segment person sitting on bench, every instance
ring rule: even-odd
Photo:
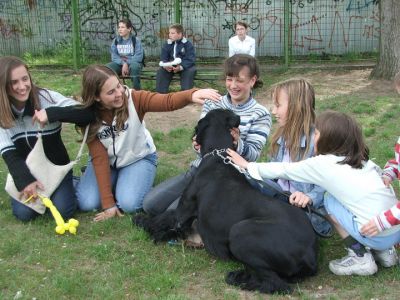
[[[181,90],[187,90],[192,88],[194,84],[194,79],[196,71],[195,62],[195,51],[192,43],[183,36],[183,26],[180,24],[174,24],[169,27],[169,38],[162,48],[160,66],[156,76],[156,91],[160,93],[167,93],[172,79],[175,74],[179,72],[180,80]]]
[[[140,76],[143,66],[144,52],[140,40],[132,34],[133,26],[129,19],[123,19],[118,22],[118,36],[113,41],[111,45],[111,56],[112,62],[108,63],[106,66],[113,70],[119,75],[126,76],[131,76],[133,87],[136,90],[141,90]]]

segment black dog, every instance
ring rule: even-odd
[[[300,209],[278,200],[265,196],[250,186],[245,177],[232,166],[217,149],[233,148],[233,143],[230,129],[239,125],[240,118],[231,111],[218,109],[210,111],[198,124],[195,131],[197,142],[201,145],[202,161],[197,172],[185,191],[176,210],[169,210],[158,216],[136,216],[134,222],[151,234],[155,242],[166,241],[177,236],[184,238],[190,231],[193,220],[197,218],[198,230],[208,252],[222,259],[234,259],[243,263],[244,269],[228,273],[226,279],[228,284],[235,285],[247,290],[257,290],[264,293],[290,292],[289,282],[294,282],[304,277],[315,274],[317,270],[317,238],[305,213]]]

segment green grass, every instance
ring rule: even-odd
[[[224,277],[227,271],[239,268],[240,264],[228,261],[222,261],[210,256],[203,250],[189,250],[182,247],[163,244],[155,245],[144,232],[132,225],[129,216],[98,223],[92,223],[93,213],[78,213],[76,217],[80,222],[77,236],[67,234],[60,236],[55,234],[55,221],[48,215],[28,223],[23,223],[13,218],[8,196],[3,192],[0,196],[0,299],[13,299],[19,290],[22,294],[21,299],[213,299],[289,299],[285,296],[268,296],[243,291],[225,284]],[[321,240],[321,250],[319,256],[319,274],[293,286],[294,291],[291,297],[297,299],[398,299],[397,289],[400,282],[399,268],[381,269],[376,275],[367,277],[343,277],[332,275],[328,269],[328,261],[346,254],[338,237],[334,238]],[[400,112],[400,97],[391,92],[379,94],[356,92],[342,96],[335,96],[319,101],[317,88],[317,111],[333,109],[352,114],[362,124],[372,157],[381,167],[393,154],[393,146],[399,134],[398,119]],[[190,140],[194,128],[177,127],[168,133],[152,132],[160,157],[156,183],[186,170],[193,157]],[[46,72],[34,70],[33,75],[38,84],[61,92],[67,95],[78,95],[80,76],[62,72]],[[67,125],[64,130],[63,137],[72,156],[76,154],[79,146],[78,137],[72,126]],[[266,88],[273,83],[286,78],[307,73],[296,74],[281,71],[269,74],[263,78]],[[0,185],[4,186],[7,169],[2,161],[0,167]],[[87,159],[86,154],[81,161],[82,166]],[[79,165],[74,170],[79,175]]]

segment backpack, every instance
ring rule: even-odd
[[[132,41],[133,50],[135,53],[136,39],[136,38],[133,34],[131,37]],[[145,64],[145,52],[143,48],[142,47],[143,51],[143,55],[141,63],[142,63],[143,67],[147,66]],[[115,46],[117,46],[118,42],[116,41],[119,39],[115,38],[114,41]]]

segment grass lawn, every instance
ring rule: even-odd
[[[399,267],[381,269],[375,276],[363,277],[353,276],[341,277],[331,274],[328,268],[328,262],[344,255],[345,251],[337,236],[321,240],[319,274],[293,286],[293,295],[265,295],[243,291],[227,285],[224,280],[225,272],[240,268],[239,263],[222,261],[209,255],[203,250],[190,250],[180,246],[155,245],[144,232],[134,227],[129,216],[98,223],[91,222],[95,213],[77,213],[76,217],[80,222],[77,236],[67,234],[60,236],[55,234],[55,222],[49,215],[28,223],[22,223],[13,217],[7,193],[3,192],[0,196],[0,299],[200,299],[398,299],[397,289],[400,282]],[[391,90],[388,82],[370,82],[363,80],[366,85],[344,91],[347,85],[359,78],[344,78],[346,71],[328,73],[304,70],[296,71],[266,72],[263,78],[266,87],[256,93],[258,99],[267,97],[269,84],[295,76],[310,77],[317,93],[317,110],[335,109],[354,115],[361,123],[373,158],[381,167],[393,154],[393,146],[399,134],[398,118],[400,114],[400,97]],[[159,182],[186,169],[193,156],[189,141],[193,129],[187,126],[181,127],[172,121],[172,129],[166,132],[150,128],[160,155],[156,181]],[[50,88],[67,95],[79,94],[80,76],[67,72],[33,70],[33,76],[38,85]],[[63,136],[73,158],[79,148],[78,138],[71,125],[66,125]],[[0,167],[0,186],[4,186],[7,169],[1,160]],[[86,161],[87,155],[81,159],[81,166]],[[145,83],[147,88],[153,88],[152,84]],[[327,82],[333,82],[327,91]],[[79,165],[75,171],[79,176]],[[398,193],[398,182],[395,186]]]

